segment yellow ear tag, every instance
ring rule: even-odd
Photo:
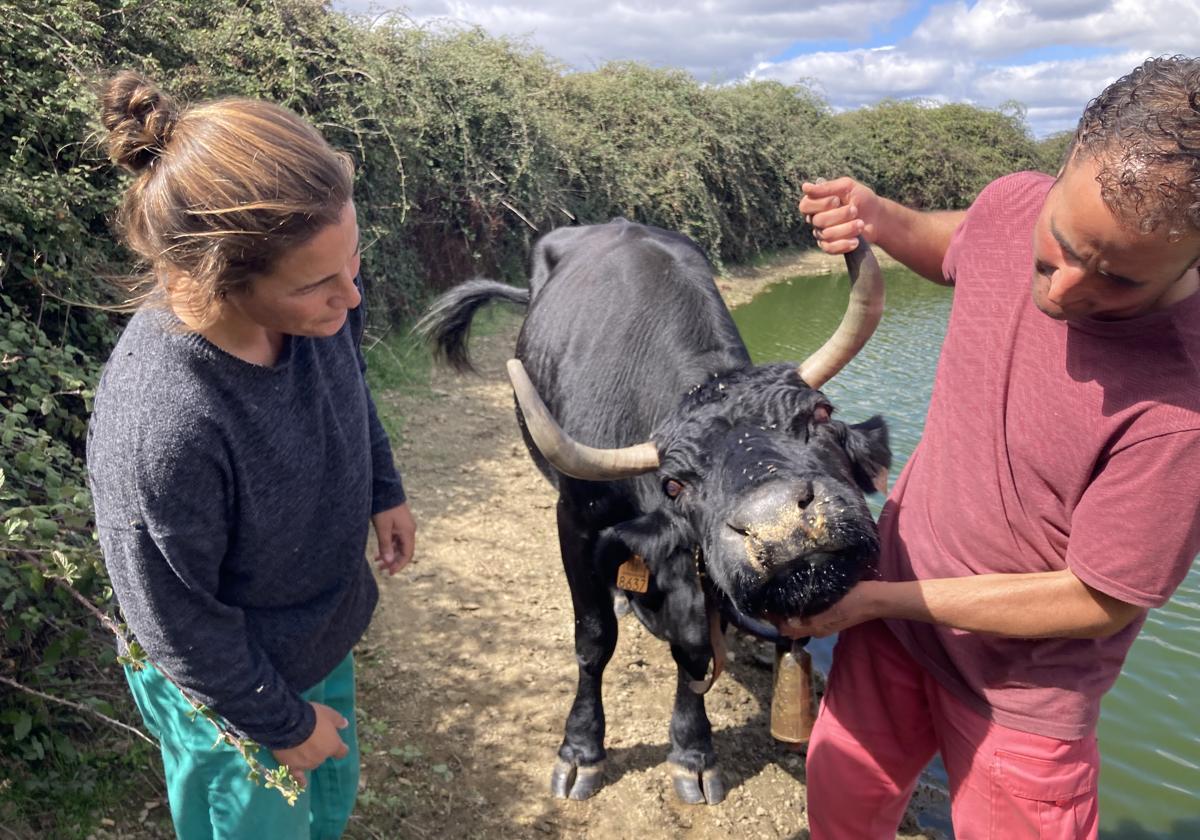
[[[644,560],[641,556],[634,554],[618,568],[617,581],[618,588],[629,591],[640,593],[645,593],[648,589],[650,572]]]

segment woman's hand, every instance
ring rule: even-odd
[[[378,546],[377,561],[383,571],[393,576],[412,560],[414,551],[416,525],[407,502],[398,506],[381,512],[371,517],[376,534]]]
[[[339,734],[340,730],[346,728],[349,724],[345,717],[331,707],[322,704],[310,702],[316,716],[316,725],[311,735],[302,743],[292,748],[272,750],[274,757],[282,765],[286,765],[302,786],[306,785],[307,781],[305,772],[316,768],[329,758],[343,758],[349,754],[349,747]]]

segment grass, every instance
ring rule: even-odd
[[[387,327],[380,335],[368,330],[363,343],[363,350],[367,363],[367,381],[374,394],[381,394],[387,391],[423,390],[428,388],[432,361],[431,353],[418,336],[412,333],[410,324]]]
[[[405,418],[379,404],[387,392],[424,393],[429,392],[433,361],[431,350],[412,330],[412,323],[387,327],[381,334],[368,330],[363,344],[367,367],[367,380],[377,404],[378,414],[393,445],[397,446],[404,440]],[[524,314],[510,306],[492,306],[480,311],[473,322],[471,334],[477,336],[492,335],[519,323]]]
[[[0,767],[0,821],[7,830],[6,837],[52,837],[64,840],[81,840],[94,834],[101,817],[108,815],[116,826],[131,828],[147,818],[154,822],[168,817],[166,807],[147,811],[146,803],[160,801],[164,793],[158,751],[144,742],[118,737],[118,745],[114,747],[111,739],[79,740],[87,748],[71,762],[47,758],[36,776],[7,775],[14,767],[5,762]]]

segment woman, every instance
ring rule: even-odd
[[[101,377],[89,430],[88,466],[102,551],[123,616],[154,666],[125,672],[146,724],[161,742],[173,818],[179,837],[338,837],[353,807],[358,775],[351,649],[368,625],[378,594],[365,552],[369,519],[376,527],[381,568],[392,575],[412,559],[415,525],[364,378],[358,232],[351,192],[352,164],[297,115],[267,102],[235,99],[211,101],[182,110],[144,78],[125,71],[106,84],[101,101],[111,159],[137,176],[125,193],[118,220],[123,239],[150,269],[142,304],[125,329]],[[214,733],[164,673],[307,782],[294,808],[277,793],[247,780],[247,765],[233,747],[213,745]]]

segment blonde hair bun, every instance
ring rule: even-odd
[[[179,116],[174,100],[159,89],[154,83],[137,73],[125,70],[106,82],[101,95],[101,120],[108,133],[107,148],[110,160],[134,173],[141,173],[161,155],[169,142]]]

